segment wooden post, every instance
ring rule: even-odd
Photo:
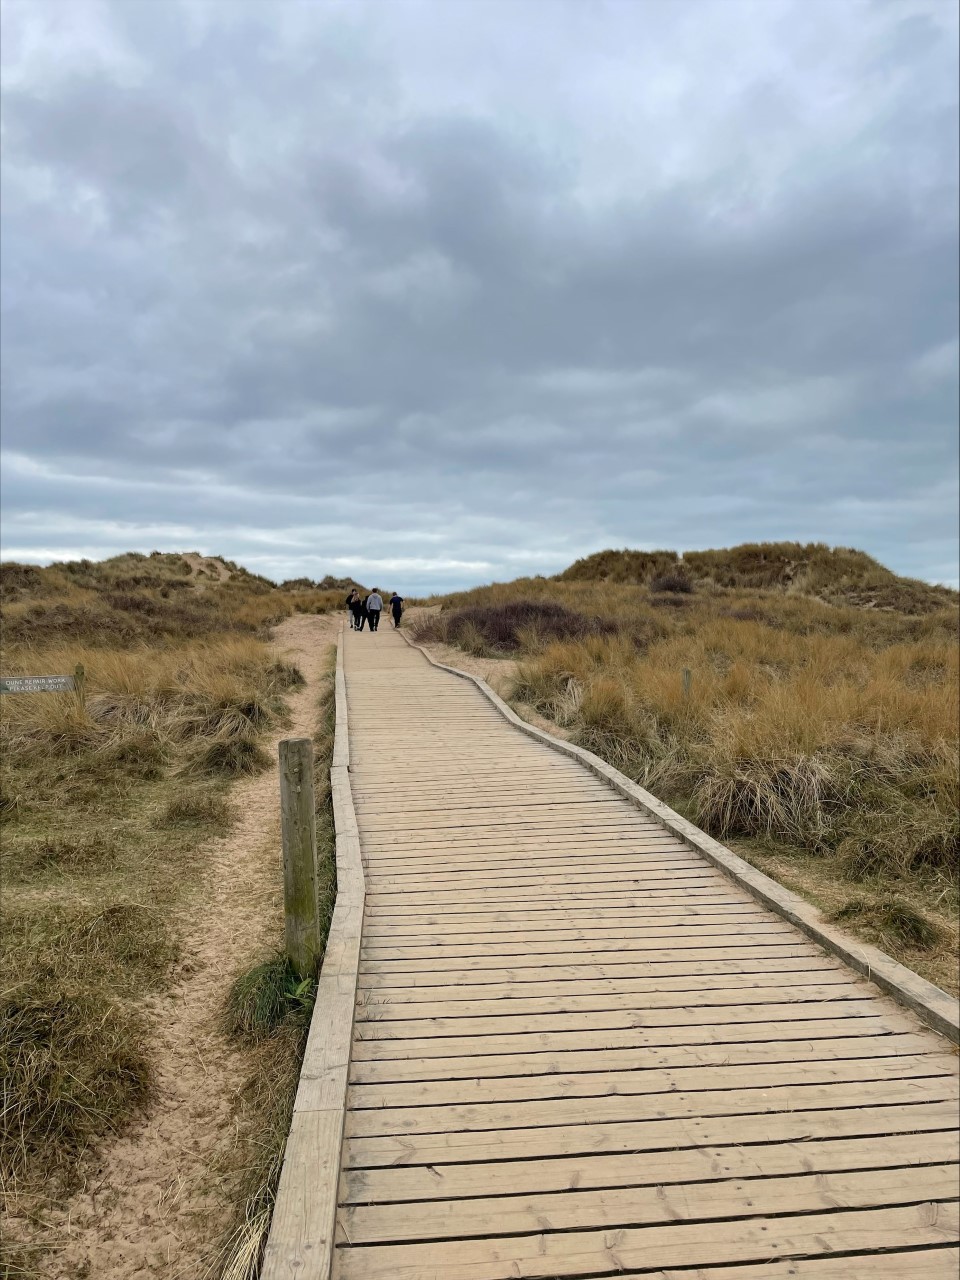
[[[75,668],[74,679],[74,686],[78,701],[81,713],[85,713],[85,671],[82,664],[77,664]]]
[[[691,689],[692,679],[692,674],[690,669],[683,669],[682,674],[682,688],[684,698],[689,698]]]
[[[299,976],[305,978],[314,976],[319,955],[316,871],[316,838],[312,740],[306,738],[281,740],[279,748],[285,916],[285,941],[287,954]]]

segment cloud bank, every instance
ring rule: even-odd
[[[958,355],[957,6],[934,0],[646,0],[642,4],[573,0],[389,0],[230,0],[5,0],[3,23],[3,555],[35,561],[152,548],[221,552],[273,577],[336,572],[387,578],[413,593],[556,569],[603,545],[702,547],[781,537],[861,546],[902,573],[956,583]]]

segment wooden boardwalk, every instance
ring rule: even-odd
[[[506,1280],[513,1277],[669,1276],[716,1280],[957,1278],[958,1058],[947,1042],[771,911],[581,766],[514,729],[473,685],[433,667],[386,624],[379,633],[344,634],[352,784],[367,885],[332,1274],[340,1280]]]

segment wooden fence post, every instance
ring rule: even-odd
[[[74,686],[78,701],[81,713],[85,713],[85,671],[82,664],[77,664],[75,668],[74,679]]]
[[[279,745],[285,920],[285,942],[287,955],[301,979],[314,976],[319,953],[316,872],[316,836],[312,741],[307,738],[282,740]]]
[[[682,674],[682,688],[684,697],[688,698],[690,695],[692,680],[692,674],[690,669],[683,669]]]

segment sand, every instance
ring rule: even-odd
[[[237,782],[230,795],[242,818],[226,837],[209,842],[198,854],[207,864],[206,874],[178,918],[184,939],[182,962],[172,987],[149,1003],[150,1054],[155,1064],[157,1086],[150,1111],[118,1140],[103,1146],[88,1168],[85,1188],[65,1205],[52,1223],[64,1245],[45,1265],[50,1280],[197,1280],[234,1211],[230,1187],[216,1171],[234,1142],[238,1093],[248,1073],[248,1055],[225,1035],[219,1023],[223,1000],[234,976],[270,951],[282,938],[282,875],[280,858],[278,781],[276,766],[257,777]],[[280,737],[311,736],[315,730],[318,683],[341,619],[338,615],[295,615],[276,627],[276,647],[299,666],[308,683],[288,696],[293,722],[263,744],[275,760]]]

